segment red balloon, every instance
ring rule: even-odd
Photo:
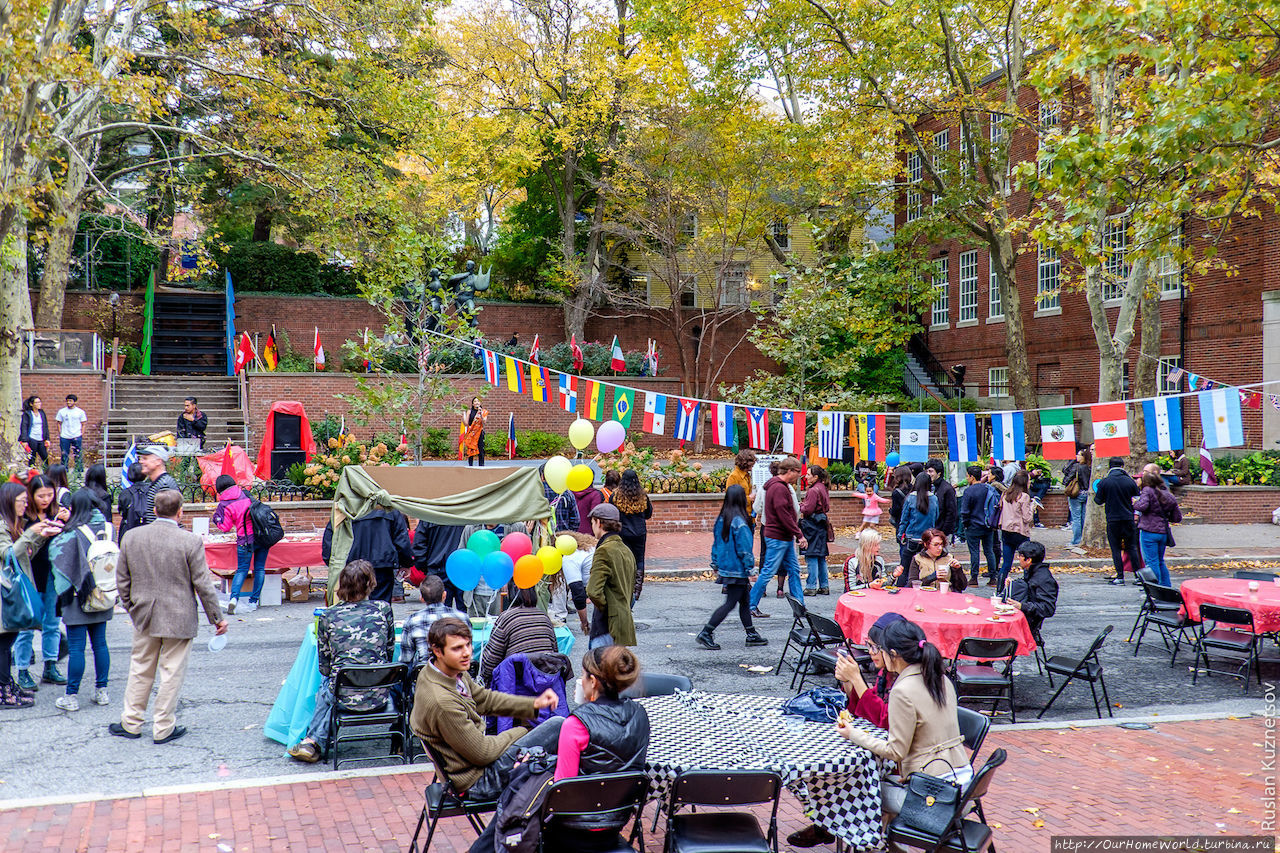
[[[501,542],[500,549],[511,558],[516,563],[524,556],[532,554],[533,548],[531,539],[527,534],[520,532],[513,532],[506,535]]]
[[[519,589],[526,589],[534,587],[541,579],[543,575],[543,565],[541,560],[534,555],[526,554],[517,560],[514,571],[514,582]]]

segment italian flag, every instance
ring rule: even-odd
[[[1100,456],[1128,456],[1130,449],[1126,404],[1122,403],[1107,403],[1091,406],[1091,415],[1096,454]]]
[[[616,334],[613,338],[611,348],[611,357],[610,366],[612,370],[617,371],[625,370],[626,365],[624,356]]]
[[[1042,444],[1042,454],[1045,459],[1058,460],[1066,460],[1073,459],[1076,453],[1076,438],[1072,408],[1047,409],[1040,413]]]

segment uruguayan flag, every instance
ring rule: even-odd
[[[824,411],[818,414],[818,433],[819,455],[829,460],[840,461],[843,451],[844,414],[840,412]]]
[[[138,461],[138,456],[136,443],[131,443],[122,463],[121,476],[121,480],[122,486],[126,488],[131,486],[132,484],[128,477],[128,470],[133,463]]]

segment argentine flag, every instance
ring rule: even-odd
[[[1205,446],[1211,449],[1244,445],[1241,404],[1238,390],[1233,387],[1222,387],[1207,391],[1203,391],[1198,394],[1201,420]]]

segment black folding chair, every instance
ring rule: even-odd
[[[1151,569],[1144,566],[1135,572],[1136,581],[1139,587],[1144,593],[1143,601],[1137,614],[1129,636],[1126,642],[1132,642],[1134,635],[1138,631],[1144,615],[1154,609],[1153,603],[1147,591],[1148,586],[1159,583]]]
[[[1256,669],[1259,685],[1263,684],[1259,662],[1258,636],[1255,632],[1253,614],[1249,610],[1202,603],[1200,607],[1200,628],[1194,646],[1193,684],[1195,684],[1200,670],[1200,661],[1203,656],[1206,674],[1220,673],[1243,679],[1244,694],[1248,693],[1250,668]],[[1215,652],[1217,657],[1238,662],[1239,666],[1233,671],[1212,669],[1209,651]],[[1207,627],[1210,622],[1214,623],[1212,628]]]
[[[970,763],[972,764],[982,746],[989,731],[991,723],[990,718],[969,708],[957,707],[958,723],[964,742],[964,746],[970,753]]]
[[[802,655],[810,634],[809,627],[806,619],[807,609],[803,602],[787,593],[786,598],[793,615],[793,622],[787,633],[787,638],[782,649],[776,671],[781,673],[784,665],[786,656],[793,644],[800,649]]]
[[[392,759],[405,764],[405,717],[403,711],[396,707],[393,689],[402,684],[408,668],[401,663],[342,666],[335,672],[333,685],[334,701],[329,730],[334,771],[340,767],[339,751],[343,743],[382,741],[390,741],[390,752],[380,755],[364,755],[346,761],[366,761],[382,759]],[[343,708],[342,701],[348,694],[372,689],[387,689],[389,698],[383,707],[369,711],[354,711]],[[343,734],[344,729],[355,730],[355,734]]]
[[[958,702],[966,700],[990,703],[992,715],[996,714],[1001,703],[1008,703],[1011,722],[1017,723],[1014,705],[1013,663],[1019,642],[1015,639],[997,639],[966,637],[961,640],[952,661],[949,673],[954,683]]]
[[[1047,672],[1063,675],[1065,679],[1037,717],[1042,718],[1070,682],[1076,678],[1089,682],[1098,718],[1101,719],[1101,707],[1099,703],[1095,684],[1100,684],[1108,715],[1113,716],[1103,676],[1103,668],[1099,658],[1099,651],[1115,626],[1109,625],[1103,631],[1093,642],[1087,652],[1078,660],[1061,656],[1052,656],[1046,663]]]
[[[778,774],[770,771],[731,771],[691,770],[680,774],[673,784],[669,801],[665,851],[669,853],[764,853],[769,850],[778,851],[777,815],[782,781]],[[750,805],[767,802],[772,804],[768,831],[762,831],[755,815],[749,812],[712,811],[677,814],[681,805],[726,807]]]
[[[420,750],[421,742],[413,736],[409,728],[416,695],[416,684],[423,669],[427,666],[427,662],[416,663],[409,672],[404,685],[404,699],[406,727],[405,754],[409,764],[417,763],[419,759],[426,757],[426,753]]]
[[[1005,762],[1008,754],[1001,748],[994,751],[989,759],[964,789],[946,829],[938,834],[927,833],[908,826],[897,816],[888,827],[888,839],[891,844],[929,850],[933,853],[983,853],[988,850],[994,851],[993,834],[981,809],[981,798],[987,794],[995,770]],[[977,820],[967,818],[972,809],[978,816]]]
[[[805,617],[809,633],[796,664],[796,671],[793,675],[792,690],[803,690],[803,684],[808,677],[820,674],[834,672],[837,658],[837,651],[842,649],[856,660],[860,657],[848,641],[839,625],[831,619],[808,611]],[[860,656],[869,661],[869,656],[864,653]],[[795,684],[798,677],[799,685]]]
[[[482,816],[495,812],[497,805],[497,800],[472,800],[457,792],[444,768],[444,763],[438,751],[424,739],[420,739],[424,752],[430,757],[435,779],[424,789],[424,804],[409,849],[409,853],[419,853],[418,838],[425,824],[427,828],[427,836],[420,850],[424,853],[429,850],[438,822],[445,819],[464,816],[478,835],[484,831],[486,823]]]
[[[563,780],[554,784],[548,791],[542,806],[542,829],[539,849],[549,853],[582,849],[584,840],[590,840],[590,848],[597,853],[636,853],[644,850],[641,813],[646,801],[649,780],[643,772],[630,772],[587,776]],[[617,836],[612,847],[602,843],[610,831]],[[630,820],[634,827],[625,842],[621,834]]]
[[[1134,651],[1135,658],[1140,648],[1142,640],[1149,627],[1154,627],[1161,637],[1167,650],[1170,648],[1169,641],[1173,639],[1171,666],[1176,663],[1176,656],[1185,637],[1185,632],[1191,629],[1194,623],[1182,612],[1183,600],[1179,590],[1155,584],[1144,584],[1145,605],[1145,611],[1139,613],[1139,621],[1135,623],[1135,627],[1140,627]]]
[[[1274,582],[1278,575],[1275,573],[1263,571],[1237,570],[1233,575],[1235,579],[1265,582]]]
[[[657,696],[673,695],[677,690],[688,692],[694,689],[691,680],[686,676],[674,674],[654,673],[642,672],[640,676],[635,683],[621,694],[622,698],[636,699]]]

